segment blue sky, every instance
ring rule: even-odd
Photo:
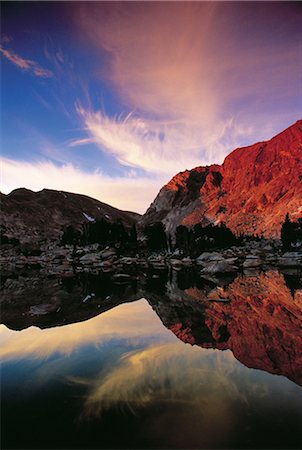
[[[221,162],[233,148],[269,138],[301,118],[302,92],[302,10],[300,2],[167,3],[121,2],[2,2],[1,33],[1,128],[2,192],[7,193],[18,186],[40,191],[44,187],[86,194],[123,209],[144,212],[161,187],[177,172],[195,166]]]

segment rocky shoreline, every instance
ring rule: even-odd
[[[95,274],[108,272],[121,278],[125,271],[125,275],[135,267],[147,268],[149,267],[160,270],[170,266],[175,270],[180,270],[184,267],[195,266],[201,275],[205,277],[233,273],[240,271],[246,273],[257,270],[266,270],[270,268],[302,268],[302,249],[283,253],[280,245],[273,242],[262,242],[252,241],[244,246],[232,247],[222,250],[204,252],[196,258],[181,255],[179,252],[144,255],[120,255],[115,248],[107,248],[100,250],[98,244],[80,247],[76,250],[71,246],[49,246],[43,249],[39,255],[19,255],[11,249],[4,250],[0,259],[1,273],[12,272],[24,269],[37,269],[44,275],[66,277],[72,277],[76,273],[86,272]]]

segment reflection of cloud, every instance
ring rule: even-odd
[[[206,408],[211,408],[211,402],[217,394],[216,389],[226,392],[221,397],[220,409],[223,405],[226,397],[239,397],[238,388],[230,379],[236,367],[231,351],[222,353],[214,350],[203,350],[176,342],[156,345],[146,349],[125,354],[121,359],[119,364],[110,369],[106,375],[92,382],[91,391],[87,399],[85,406],[84,416],[97,415],[113,407],[127,407],[135,413],[135,410],[148,405],[164,402],[173,403],[191,404],[197,401]],[[83,383],[83,379],[79,379],[79,383]]]
[[[223,352],[195,347],[178,342],[161,344],[144,349],[127,353],[120,360],[104,370],[93,380],[68,378],[68,382],[86,386],[87,395],[79,421],[91,421],[97,417],[106,418],[106,413],[126,415],[130,413],[147,419],[147,427],[142,421],[141,432],[144,437],[150,435],[153,442],[169,443],[168,448],[177,448],[181,442],[185,448],[224,448],[229,436],[234,434],[241,424],[241,417],[245,423],[244,415],[250,408],[249,404],[261,395],[271,397],[273,389],[276,396],[279,391],[278,380],[274,383],[264,373],[249,370],[236,361],[230,351]]]
[[[63,355],[69,355],[80,347],[86,345],[91,345],[95,344],[99,346],[111,340],[124,338],[126,340],[131,338],[131,342],[144,341],[154,334],[160,339],[165,334],[173,335],[163,327],[156,314],[144,299],[132,303],[120,305],[102,314],[87,321],[59,327],[41,330],[40,328],[33,327],[20,331],[16,331],[10,330],[3,325],[0,325],[0,336],[2,344],[0,351],[1,360],[9,360],[17,358],[42,358],[47,357],[58,351]]]
[[[14,51],[6,49],[1,45],[0,46],[0,51],[7,59],[18,67],[23,70],[28,71],[35,75],[35,76],[45,78],[49,78],[53,77],[53,73],[47,69],[44,68],[40,66],[37,62],[32,60],[26,59],[16,54]]]
[[[67,164],[59,167],[48,161],[31,163],[23,161],[18,161],[6,158],[2,158],[1,162],[2,180],[1,192],[8,193],[15,188],[24,187],[37,191],[44,188],[62,190],[87,195],[114,206],[123,210],[130,210],[143,213],[150,202],[153,200],[159,189],[166,180],[162,178],[155,179],[134,176],[132,172],[128,177],[111,177],[98,171],[91,173],[85,172],[76,167],[71,164]]]
[[[84,421],[100,416],[106,417],[108,411],[120,410],[125,415],[131,411],[134,415],[148,417],[148,427],[142,430],[142,434],[149,433],[160,442],[169,435],[169,448],[176,448],[179,442],[186,443],[188,448],[224,448],[230,434],[234,436],[240,427],[246,425],[247,415],[253,414],[254,409],[265,407],[274,410],[276,404],[280,404],[280,395],[287,402],[289,390],[293,399],[300,388],[282,377],[274,377],[264,372],[247,368],[237,361],[230,351],[203,349],[178,342],[168,342],[154,345],[144,349],[127,353],[116,363],[103,369],[99,376],[90,381],[82,378],[68,378],[69,382],[86,386],[88,393],[80,419]]]

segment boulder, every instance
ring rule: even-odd
[[[215,274],[224,273],[230,273],[234,272],[238,270],[238,267],[232,264],[231,264],[225,260],[220,260],[222,261],[213,261],[208,264],[207,265],[201,272],[202,275],[207,274],[211,275]]]
[[[257,267],[261,266],[264,262],[262,259],[257,256],[253,255],[247,255],[246,259],[243,264],[243,268],[250,268]]]
[[[198,264],[198,262],[211,261],[218,261],[223,259],[223,255],[217,252],[203,252],[196,260]]]
[[[107,249],[109,250],[105,250],[100,253],[100,257],[103,259],[107,259],[112,258],[116,256],[116,251],[113,249]]]

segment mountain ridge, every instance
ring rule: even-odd
[[[62,235],[64,227],[71,225],[79,229],[83,223],[95,220],[105,219],[110,222],[121,221],[125,227],[129,229],[137,220],[140,216],[139,214],[120,210],[100,201],[84,195],[48,189],[35,192],[25,188],[18,188],[6,195],[1,192],[1,208],[0,212],[1,220],[1,226],[4,232],[9,238],[14,237],[24,242],[39,239],[53,240],[57,239]]]

